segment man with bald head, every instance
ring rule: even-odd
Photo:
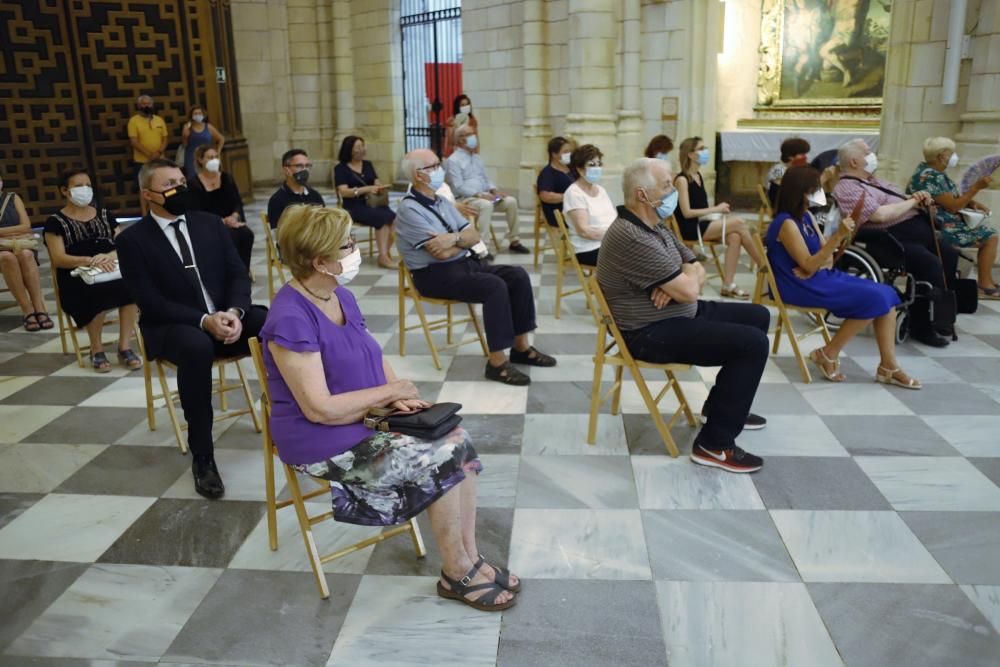
[[[444,170],[437,156],[431,150],[419,149],[409,153],[403,158],[401,169],[411,183],[411,191],[399,204],[395,226],[397,246],[419,292],[423,296],[481,304],[489,354],[485,375],[488,379],[510,385],[521,386],[530,384],[530,377],[511,364],[545,367],[555,366],[555,359],[538,351],[530,343],[528,334],[536,328],[534,298],[529,276],[522,267],[486,264],[478,256],[486,253],[476,228],[464,218],[450,201],[436,194],[444,181]],[[510,347],[510,357],[505,352]]]
[[[477,228],[480,234],[487,232],[494,210],[504,211],[507,220],[509,249],[512,253],[527,254],[531,251],[520,243],[518,232],[518,201],[512,196],[500,191],[488,176],[484,165],[479,155],[478,137],[475,128],[469,124],[458,127],[454,132],[455,150],[448,159],[446,165],[446,178],[456,198],[477,211]]]
[[[624,205],[617,208],[619,216],[607,230],[598,257],[597,278],[615,320],[634,358],[653,363],[677,363],[721,367],[702,409],[703,427],[696,437],[690,458],[696,463],[738,473],[748,473],[760,470],[763,460],[737,446],[734,440],[745,429],[762,429],[767,421],[749,412],[768,357],[769,311],[760,305],[700,300],[706,272],[693,253],[661,223],[675,211],[678,197],[667,162],[643,157],[627,167],[623,175]]]

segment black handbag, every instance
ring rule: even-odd
[[[431,407],[407,413],[399,413],[390,408],[371,408],[363,421],[367,428],[383,432],[396,432],[427,440],[436,440],[448,434],[461,423],[462,417],[457,413],[462,409],[462,404],[445,402],[432,405]]]

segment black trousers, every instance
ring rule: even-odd
[[[177,383],[181,405],[188,425],[188,445],[193,457],[198,460],[207,460],[213,457],[212,429],[214,416],[211,389],[213,378],[213,363],[217,357],[249,354],[248,339],[258,335],[266,319],[267,309],[260,306],[253,306],[244,314],[242,335],[236,342],[226,345],[214,339],[211,335],[195,326],[177,324],[169,325],[161,357],[177,366]]]
[[[719,450],[731,447],[743,429],[757,390],[769,353],[768,332],[770,313],[761,305],[708,301],[699,301],[695,318],[671,318],[623,334],[630,351],[637,359],[654,363],[684,363],[700,366],[722,366],[702,410],[708,421],[696,438],[696,442],[706,448]]]
[[[227,228],[239,255],[241,259],[249,271],[251,262],[252,250],[254,239],[254,233],[247,224],[242,226],[234,228],[231,227]]]
[[[528,333],[536,328],[534,296],[529,276],[522,267],[503,265],[488,265],[472,258],[450,262],[438,263],[412,272],[414,283],[421,295],[436,298],[450,299],[468,303],[482,304],[483,319],[489,351],[495,352],[507,349],[513,345],[514,337]]]
[[[955,248],[942,239],[938,239],[940,246],[941,258],[939,259],[933,231],[928,217],[923,212],[918,215],[888,228],[888,233],[898,240],[904,248],[905,258],[904,262],[907,272],[913,275],[916,280],[927,282],[936,287],[941,288],[950,285],[956,275],[959,253]],[[925,299],[917,299],[911,307],[913,315],[912,325],[916,331],[929,328],[929,302]]]
[[[597,248],[592,250],[578,253],[576,255],[577,260],[581,265],[588,266],[596,266],[600,248]]]

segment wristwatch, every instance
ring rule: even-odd
[[[359,188],[355,187],[353,191],[353,193],[354,197],[358,197],[359,192]]]

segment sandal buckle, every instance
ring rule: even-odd
[[[458,582],[462,585],[467,587],[471,584],[472,580],[468,575],[466,575]]]

